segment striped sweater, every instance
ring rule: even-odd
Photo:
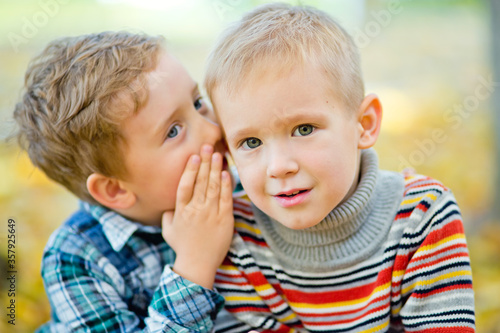
[[[235,236],[227,258],[219,270],[215,285],[226,301],[226,309],[240,321],[260,331],[269,332],[475,332],[474,303],[470,262],[460,212],[452,193],[436,180],[420,175],[403,175],[379,170],[374,151],[363,154],[361,179],[355,194],[315,227],[300,231],[288,229],[265,215],[246,200],[235,200]],[[238,325],[228,328],[221,325],[218,332],[238,332]]]

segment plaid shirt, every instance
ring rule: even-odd
[[[102,207],[82,203],[80,212],[86,216],[91,215],[100,225],[98,235],[86,235],[73,228],[67,223],[54,232],[46,247],[42,262],[42,275],[45,287],[52,309],[52,320],[40,328],[38,332],[194,332],[209,332],[213,330],[213,320],[223,305],[223,298],[217,293],[190,282],[173,272],[169,266],[174,263],[175,253],[165,242],[161,236],[161,229],[132,222],[118,214]],[[103,254],[98,243],[93,240],[95,236],[108,246],[110,254]],[[127,254],[122,261],[114,264],[110,259],[123,251]]]

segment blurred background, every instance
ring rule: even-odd
[[[288,2],[315,6],[332,14],[353,36],[361,51],[366,91],[379,94],[384,107],[382,134],[376,145],[382,168],[400,170],[407,167],[436,178],[452,189],[462,210],[471,257],[476,300],[477,332],[500,332],[500,211],[498,151],[500,134],[498,80],[500,47],[498,41],[499,1],[463,0],[305,0]],[[164,35],[168,41],[168,47],[185,65],[196,80],[202,82],[205,59],[214,40],[223,27],[256,5],[271,1],[245,0],[22,0],[14,1],[0,0],[0,172],[0,292],[0,332],[31,332],[42,323],[49,319],[50,311],[39,272],[43,248],[51,233],[77,206],[77,200],[63,188],[51,182],[31,165],[26,155],[18,150],[15,142],[6,143],[4,139],[12,130],[11,116],[23,83],[24,72],[30,59],[42,50],[49,41],[57,37],[109,30],[128,30]],[[15,326],[8,324],[9,289],[11,285],[5,273],[10,270],[7,256],[9,220],[15,221],[15,293],[16,315]]]

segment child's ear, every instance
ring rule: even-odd
[[[127,209],[131,207],[135,204],[136,200],[135,194],[125,187],[121,181],[115,178],[108,177],[97,173],[92,173],[87,179],[87,188],[92,197],[103,206],[116,210]]]
[[[375,143],[378,137],[380,131],[382,116],[382,107],[379,98],[374,94],[368,94],[363,100],[359,108],[358,113],[358,122],[360,126],[360,137],[358,143],[358,149],[366,149],[372,147]]]

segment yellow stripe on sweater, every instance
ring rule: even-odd
[[[392,276],[393,278],[398,277],[399,277],[405,274],[406,270],[396,270],[398,271],[393,271]]]
[[[239,272],[238,268],[232,265],[221,265],[220,267],[219,265],[219,270],[224,271]]]
[[[413,258],[418,258],[418,256],[423,255],[428,251],[432,250],[448,242],[455,241],[453,240],[461,239],[465,241],[465,237],[463,233],[459,233],[452,235],[441,240],[435,243],[423,246],[418,249],[415,254]]]
[[[388,326],[389,321],[386,321],[381,324],[377,326],[366,330],[360,331],[358,332],[361,333],[371,333],[380,331],[386,327]]]
[[[435,201],[437,197],[433,194],[432,193],[428,193],[424,196],[420,196],[415,198],[403,200],[401,203],[401,205],[405,205],[410,204],[417,202],[422,201],[423,198],[428,197],[432,200]]]
[[[242,229],[245,229],[256,234],[260,235],[261,233],[261,231],[260,230],[255,228],[251,226],[246,223],[242,222],[236,222],[235,220],[234,226],[237,230],[238,228]]]
[[[254,286],[255,290],[258,292],[263,292],[263,291],[272,289],[272,286],[269,284],[265,284],[258,286]]]
[[[439,281],[445,280],[450,278],[454,278],[454,277],[471,275],[471,271],[464,270],[460,271],[452,272],[438,276],[432,279],[426,280],[422,280],[418,281],[407,287],[403,289],[402,290],[403,295],[404,294],[418,286],[424,286],[433,284]]]
[[[247,301],[245,302],[252,301],[262,301],[262,299],[258,296],[226,296],[228,297],[224,297],[227,303],[228,302],[238,302]]]
[[[288,321],[292,321],[296,319],[297,319],[297,318],[296,314],[292,312],[291,314],[283,318],[279,319],[279,321],[286,324]]]

